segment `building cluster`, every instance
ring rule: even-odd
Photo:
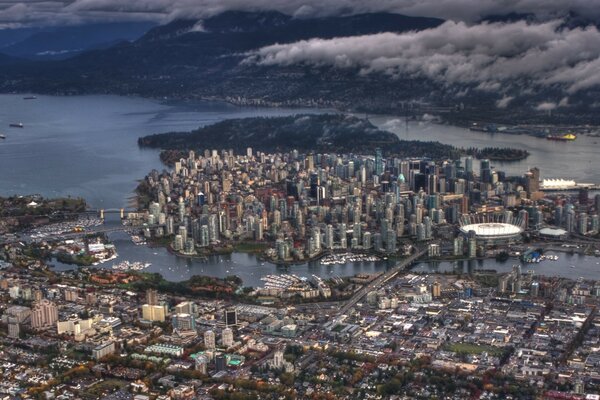
[[[306,328],[310,318],[290,317],[288,310],[220,301],[208,301],[163,294],[152,288],[141,293],[96,284],[82,279],[79,272],[64,272],[62,281],[79,282],[75,284],[52,283],[42,275],[21,274],[11,269],[0,272],[0,295],[4,305],[0,311],[3,333],[0,343],[0,368],[7,379],[0,385],[0,395],[21,396],[39,391],[47,398],[68,398],[91,394],[105,380],[121,380],[125,386],[116,394],[130,398],[137,393],[138,398],[185,399],[207,394],[221,386],[213,384],[202,386],[198,378],[210,376],[217,381],[240,377],[248,380],[251,376],[249,362],[261,371],[276,373],[293,372],[294,366],[283,358],[287,340],[294,338]],[[170,380],[165,391],[163,386],[151,388],[142,381],[143,376],[158,383]],[[65,380],[69,376],[69,385],[52,383]],[[149,371],[163,371],[157,376]],[[74,378],[79,385],[71,383]]]
[[[236,155],[231,151],[206,150],[202,155],[191,151],[186,158],[181,158],[170,172],[153,171],[145,180],[148,197],[152,199],[146,213],[131,214],[146,221],[145,235],[171,237],[171,247],[178,252],[188,254],[209,253],[240,242],[269,245],[264,255],[271,261],[281,263],[300,262],[339,252],[366,252],[390,255],[402,254],[405,244],[413,242],[431,242],[430,257],[484,257],[489,248],[499,245],[509,246],[521,241],[524,233],[561,233],[590,236],[598,234],[600,194],[589,200],[588,190],[583,189],[577,198],[558,193],[545,193],[540,186],[540,172],[536,167],[519,177],[511,177],[493,168],[488,160],[481,160],[476,169],[472,157],[455,160],[436,161],[425,159],[384,158],[379,149],[374,156],[346,154],[254,153],[250,147],[245,155]]]
[[[439,395],[453,385],[456,394],[467,396],[474,379],[498,375],[498,382],[512,380],[534,392],[583,396],[600,390],[599,359],[600,321],[597,310],[600,300],[600,281],[543,278],[516,266],[511,273],[498,275],[488,272],[468,275],[402,273],[371,290],[350,310],[340,315],[340,302],[307,303],[281,308],[220,300],[205,300],[152,289],[137,291],[111,285],[99,285],[85,278],[80,271],[62,272],[51,280],[44,274],[25,273],[11,267],[0,272],[0,295],[4,305],[1,310],[0,368],[6,378],[0,385],[0,393],[10,396],[38,393],[50,398],[89,397],[153,399],[215,398],[221,391],[247,393],[250,381],[260,381],[272,390],[299,397],[351,387],[355,397],[364,398],[378,393],[408,371],[421,374],[418,386],[413,379],[403,383],[403,392],[416,396]],[[487,384],[488,398],[504,398],[506,386]],[[361,275],[351,280],[356,288],[373,281]],[[119,388],[103,388],[104,382],[120,382]]]
[[[51,399],[89,398],[184,399],[236,398],[248,394],[261,398],[306,398],[332,392],[340,399],[386,397],[402,393],[411,398],[436,398],[450,392],[457,398],[508,398],[521,390],[521,396],[582,399],[600,391],[600,282],[544,277],[516,265],[505,275],[482,270],[469,275],[421,274],[405,271],[324,280],[316,274],[307,279],[288,274],[263,276],[264,286],[251,291],[217,290],[214,283],[201,289],[212,289],[212,300],[190,295],[195,287],[153,281],[141,274],[49,270],[41,260],[28,259],[24,243],[1,247],[0,294],[0,370],[6,378],[0,384],[0,394],[8,396],[36,396]],[[191,152],[168,172],[151,172],[141,186],[151,200],[147,210],[129,215],[129,223],[141,227],[148,238],[166,237],[174,251],[188,255],[205,254],[243,244],[265,246],[264,256],[276,262],[291,263],[324,257],[328,264],[355,257],[401,258],[408,255],[458,259],[522,253],[538,244],[586,243],[587,249],[596,245],[600,196],[541,192],[539,171],[534,168],[521,177],[508,177],[482,159],[475,168],[473,158],[451,161],[388,159],[379,150],[373,156],[287,153],[268,154],[249,150],[242,156],[229,151]]]

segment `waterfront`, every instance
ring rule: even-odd
[[[7,137],[0,146],[0,195],[38,193],[48,197],[81,196],[94,208],[115,208],[126,206],[137,181],[145,176],[151,169],[163,169],[156,150],[140,149],[137,145],[138,137],[149,134],[172,131],[186,131],[225,119],[255,116],[271,116],[324,111],[312,109],[243,108],[224,103],[201,102],[189,103],[166,103],[155,100],[114,96],[75,96],[71,97],[39,96],[35,101],[24,101],[21,95],[0,95],[0,129]],[[568,144],[522,135],[494,134],[471,131],[467,129],[424,122],[409,121],[408,129],[403,121],[391,116],[371,116],[370,120],[376,125],[395,133],[403,140],[434,140],[460,147],[516,147],[530,151],[530,156],[524,161],[507,163],[493,162],[492,164],[510,174],[520,175],[533,166],[540,168],[542,177],[572,178],[579,182],[600,183],[600,171],[593,166],[600,165],[599,138],[583,136]],[[24,129],[8,128],[9,123],[22,122]]]
[[[380,128],[396,133],[400,139],[409,140],[435,141],[463,148],[478,147],[509,147],[526,150],[530,153],[529,157],[523,160],[515,162],[491,162],[496,169],[504,171],[509,175],[515,175],[519,176],[534,166],[540,169],[542,178],[557,178],[572,179],[581,183],[600,183],[600,170],[595,166],[600,165],[600,138],[581,135],[574,141],[568,143],[548,140],[527,135],[519,135],[471,131],[464,128],[439,124],[423,121],[410,121],[407,126],[405,120],[390,116],[370,116],[370,121]],[[477,172],[480,163],[474,162],[474,167]]]
[[[494,270],[500,273],[511,272],[513,265],[521,264],[523,274],[532,269],[536,275],[556,276],[574,279],[581,277],[588,279],[597,279],[600,272],[600,257],[589,256],[551,251],[546,254],[558,255],[559,259],[557,261],[547,260],[537,263],[524,264],[520,260],[514,259],[510,259],[505,262],[496,261],[495,259],[486,259],[455,261],[423,262],[416,264],[412,271],[419,272],[442,273],[448,272],[467,273],[471,273],[483,270]]]
[[[322,265],[319,261],[283,266],[259,260],[254,253],[236,253],[210,256],[206,259],[178,257],[168,252],[166,248],[134,244],[127,233],[118,232],[108,235],[118,252],[118,258],[97,267],[111,269],[112,265],[124,261],[136,261],[152,264],[143,272],[158,272],[171,281],[180,281],[189,279],[192,275],[208,275],[222,278],[231,275],[238,275],[243,281],[245,286],[261,286],[260,277],[271,274],[293,274],[303,277],[310,278],[313,274],[324,278],[352,276],[359,273],[370,274],[384,272],[396,262],[388,260],[357,262],[350,262],[343,264]],[[412,270],[419,273],[443,273],[450,272],[467,274],[485,270],[494,270],[500,273],[511,272],[514,264],[521,264],[523,273],[531,270],[540,275],[573,278],[597,279],[600,272],[600,257],[589,256],[557,252],[547,252],[560,256],[557,261],[548,260],[535,264],[525,264],[516,259],[510,259],[505,262],[499,262],[492,258],[472,260],[421,262],[416,264]],[[75,268],[74,266],[53,262],[58,270],[67,270]]]
[[[260,261],[255,254],[247,253],[236,253],[211,256],[206,260],[195,258],[187,258],[176,256],[168,252],[166,248],[153,248],[143,245],[135,245],[128,234],[120,232],[109,234],[110,238],[117,248],[118,256],[115,260],[97,266],[101,268],[109,268],[113,265],[126,260],[152,264],[143,272],[157,272],[162,274],[165,279],[172,281],[180,281],[189,279],[192,275],[205,275],[219,277],[225,277],[231,275],[238,275],[243,281],[245,286],[259,286],[263,284],[261,277],[270,274],[295,274],[302,277],[310,278],[313,274],[323,278],[351,276],[360,273],[369,274],[384,271],[392,265],[392,261],[372,261],[330,265],[321,265],[318,261],[302,264],[296,264],[288,266],[282,266],[267,262]],[[65,265],[55,261],[51,263],[59,270],[74,269],[73,265]]]
[[[136,138],[147,134],[171,131],[185,131],[228,118],[237,118],[262,115],[270,116],[323,111],[317,110],[242,108],[223,103],[182,103],[168,104],[153,100],[112,96],[88,96],[66,97],[39,96],[37,100],[24,102],[21,95],[1,95],[0,100],[0,130],[9,136],[0,146],[0,195],[38,193],[48,197],[83,196],[94,208],[113,208],[127,205],[127,199],[132,196],[137,180],[142,179],[151,169],[163,169],[156,150],[139,149]],[[510,146],[527,149],[532,155],[526,160],[514,163],[493,163],[510,174],[521,174],[530,167],[539,166],[543,177],[573,178],[581,182],[600,183],[600,172],[590,166],[600,165],[600,156],[594,151],[597,138],[581,137],[575,142],[566,144],[522,135],[508,135],[473,132],[466,129],[423,122],[410,122],[408,127],[390,117],[371,117],[373,123],[397,133],[402,140],[435,140],[461,147]],[[193,275],[208,275],[220,277],[238,274],[249,287],[260,284],[260,277],[267,274],[292,273],[307,277],[313,274],[326,278],[384,271],[392,262],[362,262],[323,266],[318,262],[283,267],[261,262],[253,255],[242,253],[212,257],[205,261],[180,258],[169,253],[163,248],[154,249],[133,244],[128,235],[113,232],[110,237],[117,247],[119,257],[114,263],[126,260],[152,263],[147,272],[159,272],[170,280],[184,280]],[[576,259],[576,269],[570,269],[570,262],[552,264],[549,268],[539,265],[531,268],[550,275],[597,277],[600,259],[584,257]],[[510,270],[512,263],[496,264],[494,260],[486,260],[480,267],[487,269]],[[23,122],[24,129],[10,129],[8,123]],[[452,268],[451,264],[441,263],[437,269]],[[111,262],[102,266],[110,268]]]
[[[0,132],[8,136],[0,145],[0,195],[21,194],[40,194],[46,197],[82,196],[92,208],[119,208],[127,205],[138,180],[143,178],[150,170],[164,168],[160,161],[156,150],[140,149],[137,144],[138,137],[149,134],[173,131],[187,131],[228,118],[241,118],[255,116],[272,116],[321,111],[302,109],[243,108],[224,103],[201,102],[187,103],[166,103],[148,99],[101,95],[64,97],[48,96],[37,96],[36,100],[23,101],[23,95],[0,95]],[[23,122],[24,128],[9,128],[10,123]]]

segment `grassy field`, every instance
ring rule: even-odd
[[[128,382],[116,379],[108,379],[92,386],[86,390],[83,396],[86,398],[95,399],[102,398],[116,390],[126,387],[128,384]]]
[[[267,249],[268,248],[268,244],[264,243],[240,243],[235,245],[235,251],[239,252],[252,253],[260,253]]]

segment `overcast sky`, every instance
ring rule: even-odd
[[[514,12],[523,13],[532,13],[544,20],[553,19],[571,10],[586,16],[600,16],[600,0],[78,0],[54,1],[30,0],[14,1],[0,0],[0,27],[14,27],[26,25],[57,25],[99,21],[150,20],[160,22],[166,22],[175,18],[188,17],[202,18],[227,10],[275,10],[301,17],[320,15],[334,15],[381,11],[386,11],[415,16],[427,16],[460,21],[474,22],[488,15]]]
[[[562,27],[563,17],[570,11],[600,21],[600,0],[132,0],[12,1],[0,0],[0,27],[41,26],[73,24],[88,22],[146,20],[164,23],[177,18],[205,18],[227,10],[261,11],[274,10],[298,17],[351,14],[384,11],[416,16],[440,17],[448,21],[435,29],[400,34],[386,33],[349,38],[317,39],[288,44],[276,44],[246,54],[245,62],[266,65],[310,64],[335,66],[341,68],[358,68],[363,75],[375,72],[405,76],[421,76],[449,84],[460,83],[474,85],[480,90],[491,90],[505,94],[498,102],[498,107],[507,107],[513,99],[509,89],[516,86],[531,88],[551,85],[561,88],[565,94],[563,100],[540,104],[540,110],[569,105],[568,96],[580,90],[600,85],[600,33],[595,26],[570,29]],[[528,22],[500,23],[480,23],[481,17],[512,13],[533,13],[537,18]]]

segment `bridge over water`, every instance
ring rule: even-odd
[[[399,262],[393,267],[391,269],[384,273],[368,284],[364,286],[353,295],[339,310],[336,317],[340,317],[345,314],[365,296],[370,292],[378,289],[401,272],[406,270],[409,266],[428,251],[428,247],[424,247],[424,248],[417,250],[417,252],[406,259]]]

